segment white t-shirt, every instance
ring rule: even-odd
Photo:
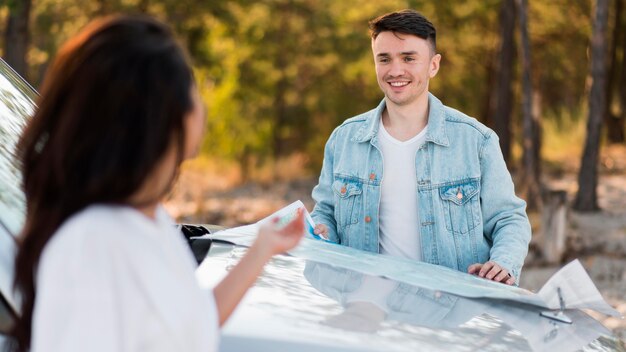
[[[199,288],[194,275],[195,261],[182,235],[174,228],[172,220],[160,206],[157,210],[156,219],[151,219],[131,207],[99,205],[93,205],[67,219],[45,247],[40,260],[36,278],[36,298],[33,316],[32,351],[216,351],[218,347],[219,329],[217,310],[212,291]]]
[[[425,142],[427,127],[408,141],[400,141],[391,136],[386,130],[381,120],[378,132],[379,145],[383,156],[383,176],[381,188],[381,196],[379,214],[379,233],[380,253],[421,261],[421,251],[417,195],[416,158],[417,149]]]

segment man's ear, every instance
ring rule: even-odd
[[[431,79],[432,78],[435,77],[439,70],[441,57],[441,54],[436,54],[431,58],[430,63],[429,75]]]

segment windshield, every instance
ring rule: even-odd
[[[19,169],[15,160],[15,146],[27,119],[34,111],[35,106],[36,92],[4,62],[0,58],[0,192],[0,221],[14,237],[21,229],[25,216],[25,204],[24,197],[21,187],[21,179]]]

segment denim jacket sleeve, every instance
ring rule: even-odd
[[[497,135],[491,131],[486,137],[481,148],[481,166],[482,182],[481,186],[482,194],[481,200],[484,225],[484,234],[493,244],[490,253],[490,259],[509,271],[515,278],[518,285],[522,266],[528,250],[528,246],[531,236],[531,227],[525,211],[526,205],[525,201],[517,197],[514,192],[514,186],[500,149]]]
[[[335,137],[337,129],[331,135],[325,146],[323,165],[320,175],[318,184],[313,188],[312,197],[316,203],[311,215],[314,221],[326,225],[328,229],[328,236],[329,240],[336,243],[340,243],[337,228],[337,223],[335,217],[335,202],[332,187],[333,180],[334,144]]]

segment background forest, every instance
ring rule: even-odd
[[[519,1],[517,8],[514,0],[462,1],[383,1],[275,0],[261,1],[125,0],[3,0],[0,15],[4,29],[2,48],[5,60],[37,87],[49,62],[61,44],[94,17],[117,12],[145,12],[161,18],[174,27],[193,58],[199,83],[208,108],[207,136],[203,152],[213,158],[238,162],[244,168],[255,167],[295,153],[306,154],[309,169],[316,172],[320,167],[324,143],[331,131],[346,118],[372,108],[381,98],[373,70],[367,21],[385,12],[409,7],[418,9],[433,21],[438,29],[438,46],[443,58],[442,69],[432,84],[431,90],[447,104],[481,120],[498,131],[510,169],[517,170],[522,159],[524,77],[529,72],[531,109],[545,131],[541,155],[547,163],[556,163],[564,157],[580,159],[585,135],[580,123],[588,117],[591,78],[590,65],[594,2],[587,0]],[[603,21],[605,76],[611,79],[604,90],[609,108],[605,118],[611,126],[610,142],[624,143],[626,71],[624,67],[625,34],[624,0],[600,0],[608,5]],[[524,66],[522,60],[527,50],[530,63]],[[520,37],[522,25],[528,40]],[[559,135],[567,136],[566,141],[556,141]]]
[[[59,46],[94,17],[114,13],[149,13],[172,25],[192,57],[198,84],[207,108],[208,124],[200,157],[184,166],[179,185],[166,206],[180,219],[232,226],[255,221],[299,198],[311,208],[310,192],[321,166],[324,145],[332,130],[347,118],[375,107],[382,97],[375,78],[367,22],[380,14],[409,7],[424,13],[437,26],[437,47],[443,57],[440,72],[431,82],[431,91],[446,104],[477,118],[496,131],[519,194],[528,201],[534,232],[528,263],[526,286],[531,288],[568,259],[580,257],[604,293],[626,315],[626,249],[626,0],[482,0],[478,1],[250,0],[216,1],[176,0],[0,0],[0,46],[3,58],[37,88]],[[624,323],[615,323],[615,330],[624,334]]]

